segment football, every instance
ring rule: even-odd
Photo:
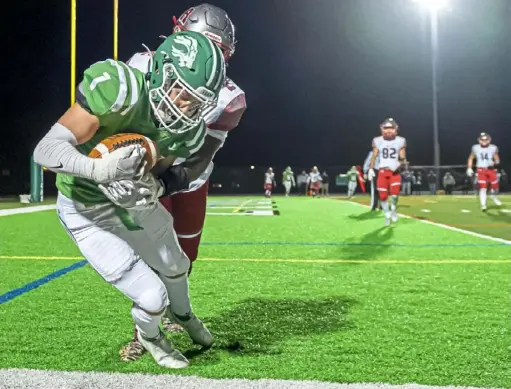
[[[152,140],[145,136],[134,133],[119,133],[104,139],[93,148],[89,154],[89,157],[94,158],[101,158],[105,155],[114,151],[119,148],[137,144],[138,144],[147,151],[146,152],[144,159],[147,163],[149,167],[149,170],[153,168],[160,158],[157,145]]]

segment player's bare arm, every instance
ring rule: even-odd
[[[73,135],[78,145],[86,142],[91,139],[99,128],[99,119],[94,115],[85,110],[79,103],[75,103],[63,114],[57,122],[68,129]]]
[[[500,163],[500,157],[497,150],[494,154],[493,158],[494,164],[495,165],[499,165]]]
[[[467,163],[467,167],[470,169],[474,168],[473,167],[473,160],[475,157],[475,156],[474,152],[471,152],[468,158]]]
[[[374,168],[379,151],[377,147],[373,145],[373,151],[371,159],[369,166],[369,169],[374,169]]]

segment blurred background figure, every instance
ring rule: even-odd
[[[283,173],[282,182],[285,189],[285,196],[288,197],[290,193],[291,187],[295,188],[296,184],[294,174],[294,173],[289,165],[284,171]]]
[[[325,196],[329,196],[329,177],[326,171],[324,171],[321,176],[320,193],[321,195]]]
[[[355,166],[352,166],[350,170],[347,172],[348,184],[348,189],[347,198],[352,198],[356,190],[358,181],[358,172]]]
[[[298,191],[299,195],[307,195],[307,192],[308,176],[305,170],[301,170],[303,171],[297,176],[297,181]]]
[[[446,172],[443,178],[443,186],[445,190],[446,194],[447,194],[451,195],[456,184],[456,182],[454,178],[450,172]]]

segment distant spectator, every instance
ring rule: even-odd
[[[427,181],[429,188],[430,193],[435,196],[437,188],[436,187],[436,174],[431,170],[430,170],[427,176]]]
[[[450,172],[446,172],[443,178],[443,186],[447,194],[452,194],[454,187],[456,183],[454,178]]]
[[[321,184],[320,185],[320,194],[322,194],[324,196],[329,196],[329,177],[326,171],[324,171],[321,176],[322,180]]]
[[[422,175],[421,171],[418,171],[417,173],[412,176],[413,189],[414,193],[414,194],[419,195],[421,194],[422,182]]]
[[[305,196],[307,193],[307,187],[308,175],[305,170],[301,170],[303,171],[297,176],[297,182],[299,193],[300,195],[304,194]]]
[[[508,176],[504,169],[501,169],[500,174],[501,174],[500,179],[500,183],[501,191],[505,192],[506,190],[507,192],[508,180]]]
[[[404,168],[406,169],[401,173],[402,181],[402,194],[405,195],[411,195],[411,194],[412,176],[413,178],[412,172],[409,171],[408,168]]]

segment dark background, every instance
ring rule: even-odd
[[[433,164],[432,135],[430,38],[428,13],[409,0],[218,0],[211,2],[226,9],[237,28],[237,49],[228,69],[229,76],[246,92],[248,108],[240,126],[231,133],[225,146],[216,156],[217,166],[320,166],[361,164],[367,154],[372,137],[379,135],[378,124],[387,116],[393,116],[401,126],[401,134],[408,139],[408,157],[412,165]],[[504,164],[510,164],[511,89],[510,84],[511,0],[451,0],[452,11],[440,14],[439,24],[439,103],[441,164],[463,164],[480,131],[488,131],[500,149]],[[0,194],[24,191],[29,180],[29,157],[37,142],[69,105],[70,1],[19,0],[10,4],[2,15],[3,41],[5,45],[2,57],[3,121],[0,151]],[[153,49],[159,43],[158,36],[172,32],[172,15],[177,16],[197,1],[120,0],[119,59],[126,60],[145,43]],[[78,0],[77,81],[85,68],[92,63],[112,56],[112,2],[103,0]],[[10,177],[1,174],[7,169]]]

